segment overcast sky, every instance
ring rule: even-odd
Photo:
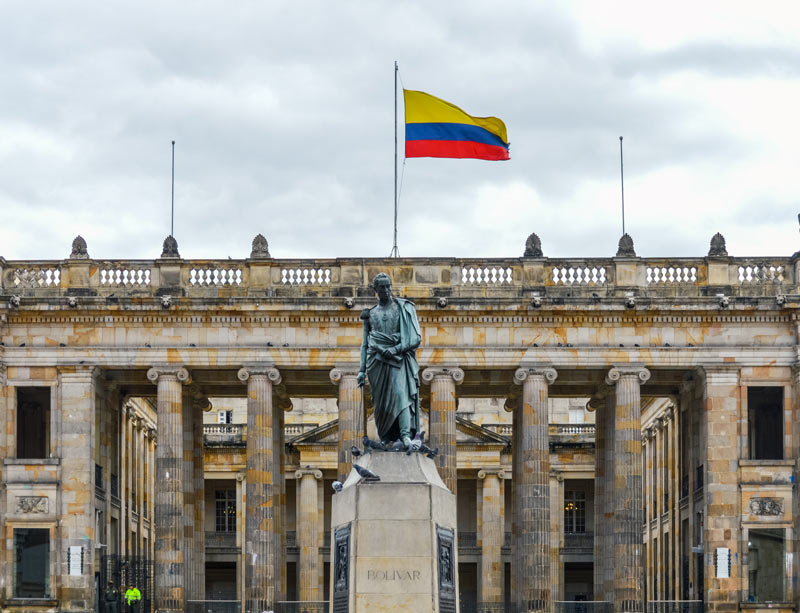
[[[170,224],[170,140],[176,140],[175,233],[183,258],[247,258],[254,234],[266,235],[273,257],[383,257],[391,251],[393,207],[393,61],[398,60],[403,87],[431,92],[478,116],[496,115],[505,121],[511,143],[510,162],[412,158],[405,163],[400,201],[399,245],[401,256],[518,257],[530,232],[540,235],[545,255],[553,257],[614,256],[621,231],[618,136],[624,135],[626,227],[640,256],[704,256],[714,232],[723,232],[731,255],[789,255],[800,248],[797,215],[800,210],[800,2],[553,2],[465,0],[458,2],[338,1],[128,2],[4,0],[0,7],[0,255],[8,259],[66,258],[74,235],[82,234],[93,258],[157,258]],[[402,103],[400,99],[400,149],[402,157]]]

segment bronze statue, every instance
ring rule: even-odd
[[[362,386],[368,376],[373,399],[375,422],[381,441],[389,446],[396,440],[401,440],[405,449],[409,449],[413,438],[419,430],[419,366],[416,359],[416,348],[420,345],[422,337],[414,305],[411,301],[393,296],[391,278],[385,273],[378,273],[372,283],[378,298],[378,304],[361,312],[364,327],[358,383]]]

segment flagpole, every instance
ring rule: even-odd
[[[171,183],[171,225],[170,236],[174,236],[174,181],[175,159],[175,141],[173,140],[171,141],[172,151],[172,160]]]
[[[398,136],[397,113],[397,85],[398,65],[396,60],[394,63],[394,228],[393,247],[389,257],[399,257],[399,251],[397,243],[397,228],[398,206],[398,192],[397,188],[398,176],[397,162],[398,154]]]
[[[624,184],[623,161],[623,136],[619,136],[620,146],[620,162],[621,184],[621,193],[622,215],[622,234],[625,235],[625,219],[624,196]]]

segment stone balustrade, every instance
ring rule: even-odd
[[[391,259],[299,259],[185,260],[171,257],[154,260],[114,260],[70,259],[49,261],[0,259],[0,294],[27,297],[152,297],[237,298],[356,297],[362,295],[372,298],[371,280],[379,271],[387,272],[392,277],[396,293],[414,298],[494,299],[532,299],[537,296],[559,300],[581,298],[590,301],[608,297],[631,298],[744,296],[757,297],[800,293],[798,288],[800,257],[714,257],[696,258],[521,258],[499,259],[415,258]]]

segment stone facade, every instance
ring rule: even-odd
[[[151,604],[163,610],[184,610],[187,601],[233,596],[251,610],[278,607],[286,600],[323,601],[329,599],[331,483],[353,464],[347,449],[373,430],[368,396],[353,386],[353,364],[358,364],[362,308],[375,302],[369,283],[379,270],[391,274],[395,292],[415,301],[424,339],[419,351],[424,429],[440,452],[436,465],[458,502],[458,555],[463,601],[510,602],[534,610],[553,610],[555,601],[580,597],[613,602],[616,610],[643,611],[645,602],[700,599],[708,611],[749,610],[791,610],[797,603],[795,552],[798,373],[798,258],[732,258],[718,249],[706,259],[643,259],[626,247],[617,258],[560,260],[540,256],[492,260],[417,259],[288,261],[271,259],[263,241],[250,260],[184,261],[171,241],[161,259],[150,261],[94,261],[82,243],[79,256],[52,262],[0,261],[0,411],[2,415],[0,523],[6,545],[0,570],[0,606],[5,610],[93,610],[95,576],[108,553],[155,560]],[[582,420],[596,414],[597,432]]]

